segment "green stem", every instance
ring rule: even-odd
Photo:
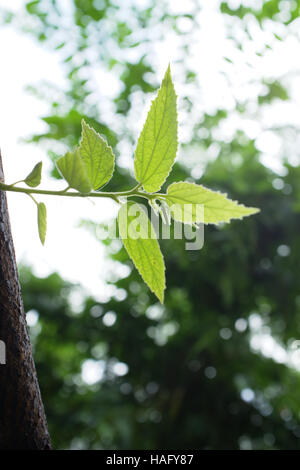
[[[70,197],[77,197],[84,198],[82,197],[105,198],[110,198],[118,202],[119,197],[133,196],[137,196],[145,198],[149,200],[156,198],[158,196],[155,194],[149,194],[142,191],[138,191],[138,188],[142,185],[138,185],[134,188],[128,191],[118,192],[91,192],[89,193],[71,192],[68,191],[69,187],[61,191],[45,190],[29,188],[25,188],[17,187],[0,182],[0,190],[5,191],[9,191],[13,192],[24,193],[31,196],[33,194]]]
[[[67,192],[70,188],[69,184],[65,189],[61,191],[63,193]]]
[[[24,182],[24,180],[19,180],[10,185],[13,186],[20,183]]]
[[[27,193],[26,193],[34,202],[38,207],[38,202],[36,200],[32,195],[33,194]]]

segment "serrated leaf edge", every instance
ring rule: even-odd
[[[158,96],[162,88],[164,80],[167,75],[167,73],[169,74],[171,86],[172,86],[174,91],[176,103],[176,117],[175,121],[177,126],[176,143],[176,151],[174,160],[166,176],[164,181],[162,183],[155,191],[156,192],[160,190],[163,185],[166,181],[172,170],[177,156],[179,143],[178,140],[178,117],[177,102],[178,96],[176,93],[171,74],[170,64],[169,64],[163,80],[159,89],[156,95],[156,96],[151,102],[149,110],[147,114],[146,120],[137,142],[136,149],[138,148],[139,142],[141,140],[146,122],[147,122],[148,116],[152,108],[153,103],[154,103]],[[147,181],[139,181],[137,180],[142,186],[145,190],[144,185]],[[148,162],[147,169],[150,166],[151,160]],[[156,170],[158,169],[161,163],[161,162],[157,165]],[[153,149],[151,158],[152,158],[154,151]],[[136,175],[136,169],[135,171],[135,177]],[[157,138],[156,141],[157,143]],[[135,158],[136,160],[136,155]],[[135,168],[135,163],[134,166]]]
[[[185,184],[193,185],[197,187],[200,187],[225,197],[225,198],[231,202],[232,202],[236,203],[238,208],[243,208],[251,210],[252,212],[248,214],[243,214],[240,216],[236,216],[229,218],[231,219],[227,221],[213,222],[204,222],[205,225],[218,225],[226,223],[231,223],[229,222],[233,219],[240,220],[244,218],[255,214],[260,212],[260,209],[258,208],[246,206],[238,201],[233,199],[229,199],[228,194],[217,190],[213,190],[203,185],[198,184],[196,183],[185,181],[178,181],[180,182],[175,182],[170,185],[167,189],[166,196],[168,196],[168,189],[175,185],[184,183]],[[192,203],[188,201],[189,204],[195,204],[197,203]],[[201,204],[205,204],[205,201],[200,203]],[[225,210],[227,213],[230,209]],[[170,197],[174,197],[171,194]]]
[[[95,132],[106,144],[108,149],[111,150],[113,157],[114,157],[113,160],[112,172],[109,180],[97,189],[97,191],[101,189],[107,185],[113,176],[115,170],[116,162],[116,157],[114,153],[113,149],[109,144],[106,138],[107,137],[104,137],[85,121],[84,118],[82,118],[81,123],[82,128],[81,135],[78,148],[80,153],[80,149],[81,143],[83,139],[83,124],[91,130]],[[84,167],[85,165],[83,161]],[[92,182],[91,180],[91,184],[92,186]],[[93,186],[92,189],[94,189]]]
[[[158,244],[159,249],[162,256],[163,264],[164,281],[163,286],[162,293],[162,297],[159,297],[155,291],[151,288],[145,279],[139,268],[136,265],[130,254],[128,252],[126,246],[121,235],[121,232],[119,228],[120,237],[122,238],[122,241],[122,242],[127,254],[133,265],[137,270],[146,285],[149,289],[158,299],[163,305],[164,301],[164,295],[166,287],[166,275],[165,277],[166,269],[164,257],[164,256],[161,250],[157,236],[155,238]],[[146,215],[150,224],[151,224],[152,228],[153,228],[151,221],[148,217],[147,213]],[[118,225],[119,223],[119,217],[117,217]]]

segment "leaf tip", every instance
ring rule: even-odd
[[[84,133],[85,132],[86,132],[91,129],[91,128],[87,122],[86,122],[84,118],[82,118],[81,121],[81,141],[82,141]]]
[[[164,79],[165,78],[167,80],[168,80],[172,81],[171,70],[171,65],[169,61],[168,66],[166,70]]]
[[[259,208],[252,207],[248,207],[249,211],[249,215],[253,215],[261,212],[261,209]]]
[[[164,305],[164,288],[161,292],[157,293],[156,294],[157,297],[161,304]]]

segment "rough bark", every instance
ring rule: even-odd
[[[6,194],[0,190],[0,340],[6,344],[6,364],[0,364],[0,449],[34,449],[39,450],[52,448],[48,431],[46,419],[35,368],[30,342],[27,330],[12,237],[7,206]],[[0,180],[4,182],[1,154],[0,152]]]

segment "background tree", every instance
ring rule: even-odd
[[[0,328],[2,341],[5,345],[5,364],[2,368],[0,379],[0,393],[2,398],[0,408],[0,449],[50,449],[51,446],[44,409],[42,402],[33,359],[31,346],[28,334],[19,281],[11,232],[5,192],[0,191],[0,294],[1,316]],[[0,181],[4,180],[1,155],[0,153]]]

